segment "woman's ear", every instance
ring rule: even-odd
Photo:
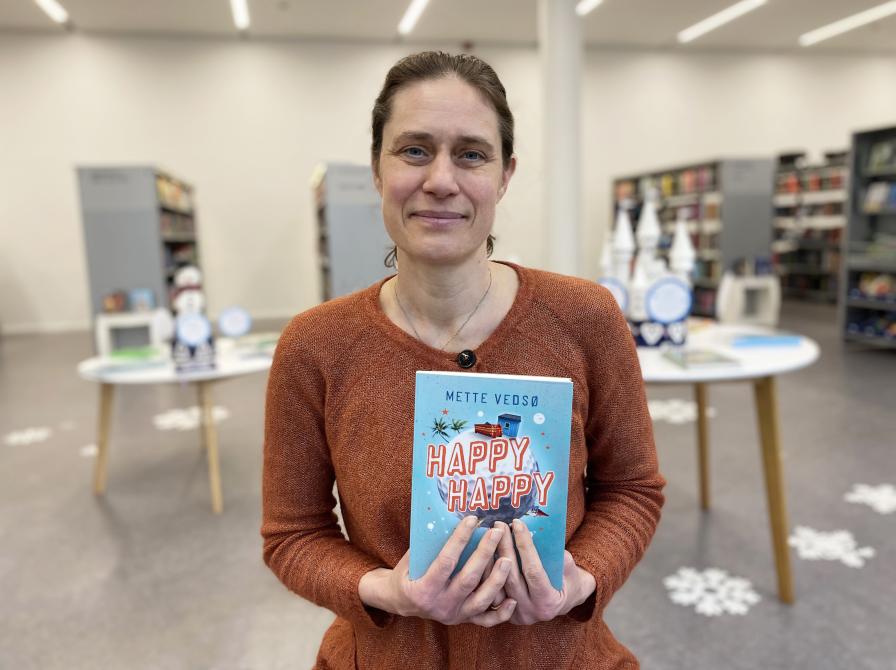
[[[511,178],[515,172],[517,159],[515,154],[513,154],[506,168],[503,169],[502,174],[502,182],[498,192],[498,202],[502,199],[509,185]]]

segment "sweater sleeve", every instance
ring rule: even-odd
[[[358,584],[364,574],[376,568],[389,566],[362,551],[345,539],[333,510],[336,503],[333,493],[334,471],[327,443],[324,413],[326,386],[320,363],[313,360],[316,348],[304,342],[296,319],[280,338],[268,381],[266,397],[262,497],[263,515],[261,529],[264,562],[290,590],[356,624],[382,626],[391,621],[391,615],[365,607],[358,594]]]
[[[614,593],[621,587],[643,555],[655,531],[664,499],[662,492],[665,481],[659,472],[654,439],[636,348],[626,321],[612,297],[601,288],[599,321],[589,335],[588,356],[588,415],[585,422],[585,435],[588,448],[588,462],[585,477],[586,494],[584,519],[566,546],[577,565],[593,573],[597,588],[590,599],[569,613],[573,618],[583,621],[603,610]]]

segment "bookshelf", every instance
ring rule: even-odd
[[[852,141],[851,164],[853,175],[848,195],[848,222],[844,243],[845,257],[841,274],[840,311],[844,339],[874,346],[896,348],[896,127],[854,133]]]
[[[793,154],[780,157],[775,180],[773,236],[772,248],[775,270],[781,279],[782,293],[785,297],[833,303],[837,301],[840,274],[842,238],[846,222],[846,208],[848,178],[847,155],[845,151],[826,153],[824,163],[817,165],[803,164],[803,154]]]
[[[92,312],[94,316],[104,311],[104,298],[113,293],[149,289],[157,306],[170,308],[175,270],[187,264],[199,266],[199,248],[197,234],[194,189],[184,181],[154,167],[77,167]]]
[[[768,258],[771,241],[771,202],[774,179],[774,162],[770,159],[737,159],[729,158],[646,172],[613,179],[614,214],[623,203],[633,204],[630,212],[633,222],[637,221],[645,195],[651,187],[659,190],[658,215],[661,222],[662,234],[658,248],[660,255],[667,255],[672,242],[675,222],[681,209],[687,209],[690,233],[697,254],[693,278],[694,292],[693,315],[714,316],[716,297],[723,272],[747,261]]]
[[[328,163],[315,169],[311,182],[317,222],[317,240],[322,299],[324,301],[359,290],[390,274],[392,270],[384,265],[383,260],[392,243],[385,230],[382,218],[380,197],[374,186],[370,166],[336,163]]]

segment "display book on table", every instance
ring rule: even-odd
[[[481,520],[455,569],[460,570],[485,533],[498,520],[509,524],[517,518],[527,525],[547,575],[555,588],[561,590],[565,542],[573,385],[570,379],[513,375],[422,371],[416,372],[410,541],[410,579],[422,577],[462,519],[471,514]]]
[[[735,367],[739,365],[738,360],[720,353],[712,349],[689,347],[669,347],[662,350],[662,356],[667,360],[684,369],[708,369],[723,367]]]

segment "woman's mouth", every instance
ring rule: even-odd
[[[448,225],[466,218],[463,214],[451,211],[429,210],[422,210],[411,213],[412,217],[434,225]]]

